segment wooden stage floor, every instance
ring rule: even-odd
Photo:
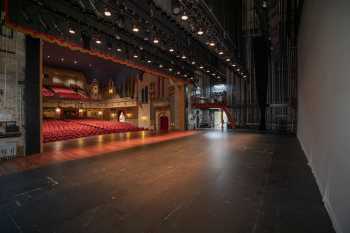
[[[106,153],[115,152],[154,144],[177,139],[193,135],[198,132],[192,131],[178,131],[159,133],[148,131],[140,131],[138,132],[131,132],[102,135],[88,137],[48,143],[44,144],[44,152],[40,154],[25,157],[21,157],[8,161],[0,161],[0,176],[21,172],[57,163],[66,161],[82,159],[94,156],[102,155]]]

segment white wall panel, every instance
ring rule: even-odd
[[[350,6],[349,0],[337,0],[333,1],[323,0],[309,0],[305,2],[301,24],[298,47],[298,137],[308,158],[328,210],[336,229],[340,233],[350,232],[350,125]]]

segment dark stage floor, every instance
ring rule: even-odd
[[[89,233],[132,233],[188,233],[203,232],[218,233],[222,232],[255,233],[333,233],[330,221],[324,207],[314,179],[295,137],[266,135],[247,133],[224,133],[214,131],[162,143],[85,159],[66,162],[12,175],[0,177],[0,232]]]

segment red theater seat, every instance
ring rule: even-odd
[[[45,120],[43,124],[43,134],[45,143],[50,142],[90,136],[97,135],[125,132],[132,131],[139,131],[144,129],[136,127],[129,123],[124,123],[116,121],[95,120],[85,119],[80,120]]]

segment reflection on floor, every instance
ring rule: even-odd
[[[94,233],[133,233],[137,232],[156,233],[276,233],[334,233],[315,181],[302,151],[295,137],[266,135],[246,133],[225,133],[217,132],[205,132],[181,139],[121,152],[113,152],[105,155],[62,163],[12,175],[0,177],[0,219],[1,233],[19,232]]]
[[[27,157],[23,157],[10,161],[5,161],[0,163],[0,176],[32,169],[60,162],[72,160],[76,160],[112,152],[120,151],[133,148],[140,146],[148,145],[190,136],[197,133],[194,131],[178,131],[163,133],[158,133],[150,131],[141,131],[137,132],[117,133],[113,134],[101,135],[55,142],[48,143],[44,144],[44,153]]]

